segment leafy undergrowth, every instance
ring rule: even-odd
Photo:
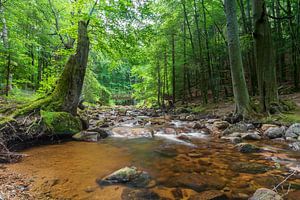
[[[10,102],[16,103],[18,104],[22,104],[31,102],[35,100],[40,97],[40,96],[33,91],[23,90],[16,88],[12,90],[8,96],[3,96],[4,99]]]

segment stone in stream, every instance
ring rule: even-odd
[[[237,144],[236,147],[238,150],[239,151],[242,153],[256,153],[261,151],[262,150],[258,147],[252,144],[246,143],[239,143],[241,144]]]
[[[102,186],[117,184],[125,184],[132,187],[142,188],[150,186],[151,180],[151,179],[150,175],[146,172],[139,170],[135,167],[125,167],[121,169],[120,169],[105,177],[101,179],[96,180],[99,185]]]
[[[215,121],[213,124],[213,126],[221,130],[223,130],[227,128],[227,126],[228,128],[230,124],[226,121]]]
[[[259,188],[261,189],[257,189],[255,193],[253,195],[249,200],[283,200],[283,198],[278,194],[272,190],[265,188]]]
[[[95,142],[100,141],[100,140],[105,138],[109,135],[107,131],[103,130],[100,130],[100,128],[97,132],[95,131],[82,131],[72,136],[72,137],[74,140],[90,142]]]
[[[270,128],[278,128],[278,126],[273,124],[263,124],[261,127],[262,132],[264,132],[268,130]]]
[[[242,133],[247,132],[247,125],[243,123],[239,123],[231,125],[225,129],[222,133],[224,134],[222,135],[228,135],[233,133],[236,132]]]
[[[123,191],[121,196],[122,200],[162,200],[162,199],[158,194],[153,191],[145,189],[137,190],[129,188],[125,188]]]
[[[187,121],[194,121],[195,120],[195,116],[193,115],[188,115],[186,118]]]
[[[247,140],[260,140],[261,138],[261,137],[258,132],[250,132],[248,133],[243,133],[241,134],[241,138]]]
[[[300,142],[294,142],[290,144],[289,143],[289,148],[290,148],[294,151],[300,151]]]
[[[241,173],[258,174],[264,173],[268,171],[270,169],[269,166],[262,164],[258,163],[246,162],[234,162],[230,167],[233,171]]]
[[[226,196],[226,194],[221,191],[217,190],[210,190],[208,191],[202,192],[199,194],[193,195],[187,200],[226,200],[230,199]]]
[[[284,136],[285,131],[285,127],[270,127],[272,128],[268,128],[264,133],[264,135],[266,135],[269,139],[282,138],[280,137]]]
[[[226,184],[225,180],[218,176],[212,175],[201,175],[197,173],[181,173],[180,175],[171,177],[161,184],[167,187],[175,187],[191,189],[198,192],[202,192],[208,190],[220,190],[224,188]]]
[[[298,138],[299,135],[300,137],[300,123],[296,123],[292,125],[287,129],[287,130],[285,134],[285,137]]]

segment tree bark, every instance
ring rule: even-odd
[[[6,89],[5,87],[6,96],[8,96],[9,91],[12,90],[12,80],[13,76],[11,68],[11,57],[9,41],[8,31],[7,24],[5,16],[5,12],[3,2],[4,1],[0,0],[0,13],[2,24],[2,37],[3,43],[6,53]]]
[[[275,58],[273,46],[272,41],[270,24],[268,19],[265,1],[263,0],[253,0],[253,10],[254,30],[253,34],[254,38],[255,54],[257,70],[258,81],[258,85],[260,96],[260,102],[261,108],[263,112],[269,112],[270,110],[271,103],[278,103],[278,95],[276,77],[276,73]]]
[[[239,115],[245,116],[249,113],[250,109],[250,103],[249,96],[244,75],[244,72],[240,47],[239,35],[238,30],[238,24],[236,12],[236,1],[230,0],[225,0],[225,6],[227,23],[228,45],[230,61],[232,78],[234,97],[236,105],[236,114]]]
[[[60,111],[64,111],[76,115],[83,84],[87,65],[88,60],[89,46],[89,40],[87,30],[87,24],[83,21],[79,21],[78,26],[78,37],[76,53],[73,55],[71,55],[67,63],[56,88],[53,94],[57,98],[63,99],[62,100],[61,104],[58,106]]]
[[[175,105],[176,95],[176,76],[175,61],[175,36],[173,33],[172,38],[172,100],[173,105]]]

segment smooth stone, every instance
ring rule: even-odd
[[[292,125],[291,125],[287,130],[285,134],[285,137],[289,137],[296,138],[299,136],[300,136],[300,123],[296,123]]]
[[[187,121],[194,121],[195,120],[195,116],[193,115],[188,115],[186,118]]]
[[[223,132],[223,135],[227,135],[231,134],[235,132],[244,133],[242,132],[247,132],[247,125],[246,125],[243,123],[238,123],[236,124],[230,125],[230,126],[226,128]]]
[[[258,132],[251,132],[249,133],[243,133],[241,134],[241,138],[247,140],[260,140],[261,138],[261,137]]]
[[[221,130],[223,130],[227,128],[227,126],[228,128],[230,124],[226,121],[215,121],[213,124],[213,126]]]
[[[221,191],[217,190],[211,190],[203,192],[202,192],[199,194],[194,195],[189,198],[188,200],[226,200],[230,199],[226,196],[226,194]]]
[[[249,200],[283,200],[283,198],[278,194],[272,190],[265,188],[259,188],[261,189],[257,189],[255,193],[253,195]]]
[[[294,151],[300,151],[300,142],[294,142],[290,144],[289,143],[289,148],[290,148]]]
[[[252,144],[246,143],[239,143],[241,144],[237,144],[236,146],[239,152],[240,151],[242,153],[256,153],[261,151],[262,150],[258,147]]]
[[[265,135],[270,139],[272,139],[279,138],[283,136],[285,132],[285,127],[272,127],[268,129],[264,132],[264,136]]]
[[[205,125],[200,124],[202,123],[197,122],[195,123],[194,124],[192,128],[195,129],[200,129],[205,128]]]
[[[268,130],[270,128],[278,128],[278,126],[273,124],[263,124],[261,128],[262,131],[264,132]]]
[[[150,175],[146,172],[138,170],[136,167],[125,167],[121,169],[120,169],[105,177],[101,179],[97,179],[97,183],[101,186],[103,186],[115,184],[125,184],[134,187],[141,187],[143,188],[148,186],[151,180]]]
[[[150,190],[144,189],[139,190],[135,190],[130,188],[125,188],[123,191],[121,196],[122,200],[161,200],[161,197],[156,193]]]
[[[236,162],[231,165],[231,169],[236,172],[243,173],[255,174],[259,174],[267,172],[269,169],[270,168],[266,165],[257,163],[245,162]]]

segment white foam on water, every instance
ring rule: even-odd
[[[183,133],[179,135],[182,135],[187,136],[192,138],[196,138],[203,139],[209,137],[202,132],[191,132],[189,133]]]
[[[155,134],[155,137],[157,137],[165,139],[169,141],[171,141],[177,143],[183,144],[189,146],[195,147],[197,146],[193,144],[177,138],[179,136],[177,135],[169,134],[165,134],[161,132],[159,132]]]

